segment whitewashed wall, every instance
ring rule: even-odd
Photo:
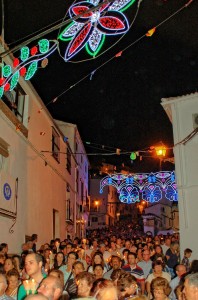
[[[198,245],[196,237],[197,235],[198,219],[197,214],[198,216],[198,133],[183,146],[180,142],[194,130],[192,114],[198,113],[198,93],[190,95],[166,99],[162,99],[162,105],[167,113],[167,114],[173,125],[174,143],[175,166],[179,196],[179,216],[180,228],[181,254],[186,247],[193,249],[192,258],[198,258]]]

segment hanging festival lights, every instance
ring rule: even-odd
[[[120,201],[127,204],[138,202],[142,200],[152,203],[158,202],[162,199],[165,198],[170,201],[178,201],[178,196],[177,187],[175,181],[175,172],[166,171],[165,172],[149,173],[136,174],[132,175],[120,174],[115,174],[109,175],[103,178],[100,183],[100,193],[102,193],[104,187],[109,185],[114,186],[117,190],[119,197]]]

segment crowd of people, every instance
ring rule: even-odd
[[[75,236],[74,240],[69,237],[63,241],[58,238],[42,245],[38,250],[37,247],[38,234],[33,234],[31,240],[21,246],[21,254],[9,255],[8,245],[4,242],[0,246],[0,300],[47,300],[71,300],[75,299],[118,300],[133,299],[146,300],[198,300],[198,260],[190,260],[192,252],[191,248],[186,248],[182,256],[179,249],[179,234],[158,235],[154,237],[140,233],[138,228],[134,228],[129,224],[121,224],[106,230],[93,230],[88,232],[86,238],[80,239]]]

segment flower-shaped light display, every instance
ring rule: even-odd
[[[63,41],[68,43],[64,56],[65,61],[69,60],[73,57],[81,50],[85,48],[90,55],[95,57],[101,49],[107,35],[120,35],[127,32],[129,29],[129,23],[126,17],[123,12],[136,1],[134,0],[118,0],[110,2],[98,0],[90,0],[76,3],[71,6],[68,11],[68,17],[74,20],[61,32],[58,38]]]

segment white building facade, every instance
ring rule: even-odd
[[[75,137],[71,128],[69,130],[70,134],[67,133],[68,140],[63,129],[59,127],[58,122],[54,121],[37,93],[30,83],[21,79],[20,84],[11,92],[5,93],[0,101],[0,216],[0,226],[1,230],[0,239],[0,243],[4,242],[9,244],[9,253],[19,253],[21,250],[21,245],[34,233],[38,234],[38,246],[55,238],[65,239],[69,233],[72,237],[82,234],[77,228],[76,222],[80,216],[80,199],[87,201],[88,189],[88,161],[76,125],[74,125],[75,129]],[[80,151],[83,152],[83,159],[74,154],[74,140],[79,143]],[[70,219],[71,226],[68,234],[68,226],[67,219]],[[6,58],[5,64],[12,63],[10,58]],[[83,182],[83,189],[80,183],[81,178]]]

